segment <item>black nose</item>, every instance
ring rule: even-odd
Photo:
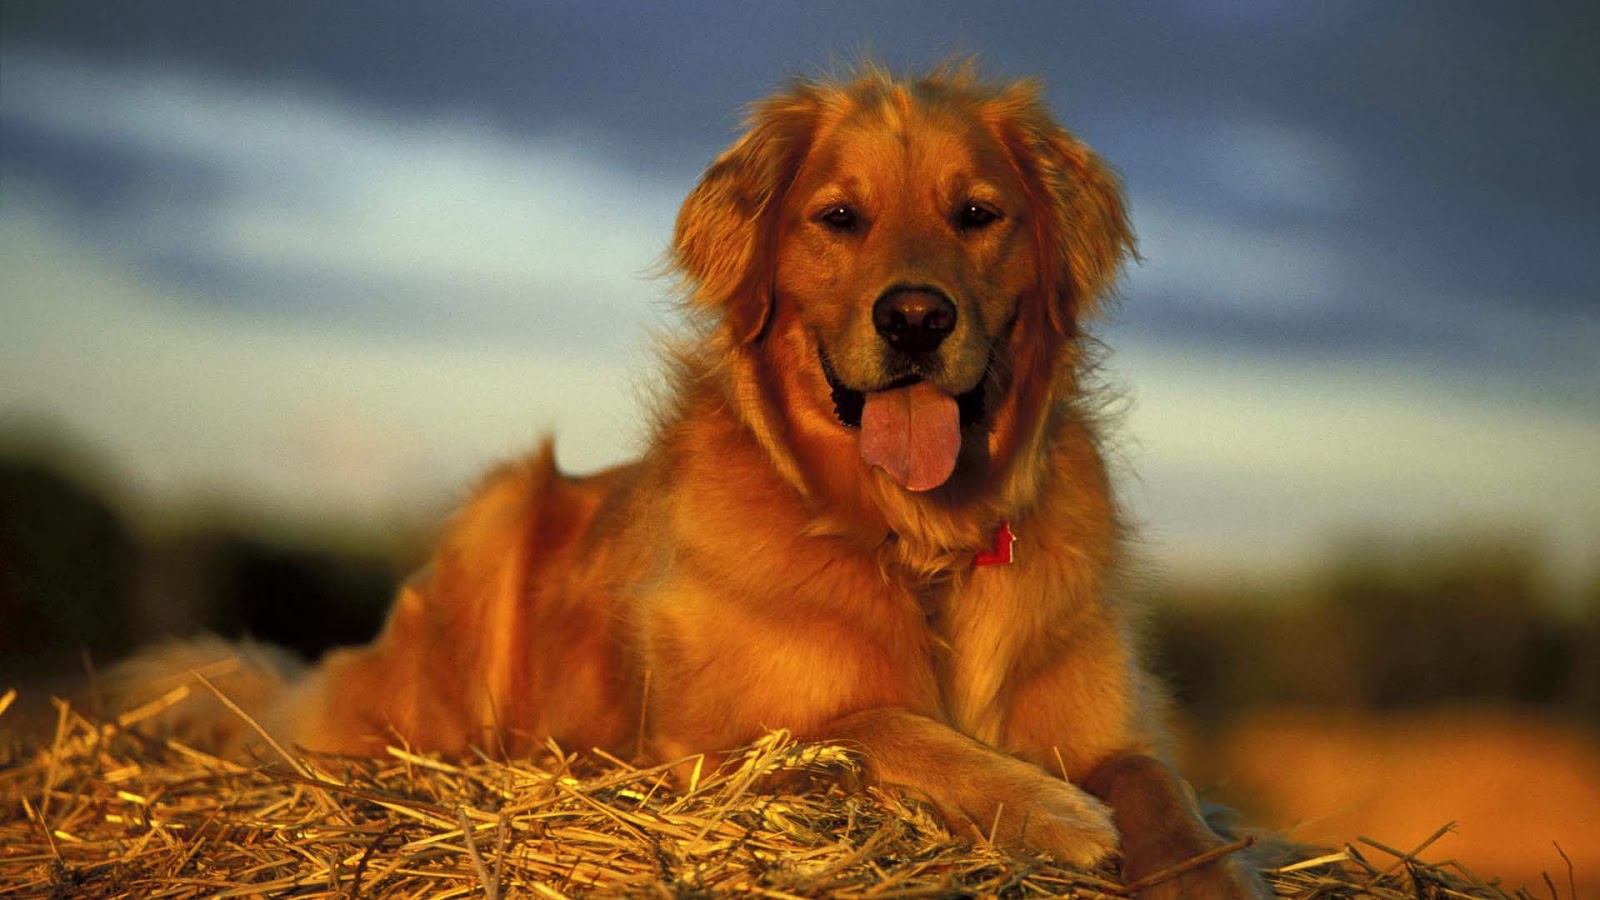
[[[944,293],[933,289],[899,287],[888,290],[874,303],[873,320],[876,330],[892,348],[907,354],[924,354],[934,351],[955,328],[957,317],[956,307]]]

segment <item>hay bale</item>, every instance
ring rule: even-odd
[[[1015,854],[953,835],[929,807],[889,790],[849,790],[856,763],[842,747],[796,743],[785,732],[771,732],[715,770],[694,769],[675,787],[670,766],[638,767],[602,754],[571,754],[553,745],[538,759],[446,759],[393,747],[380,759],[324,757],[292,752],[242,766],[181,744],[144,737],[136,728],[151,708],[102,723],[57,700],[58,723],[49,745],[0,757],[0,895],[82,897],[223,897],[260,894],[352,897],[561,897],[593,894],[672,897],[741,894],[770,897],[1115,897],[1127,894],[1112,868],[1089,872],[1060,868],[1044,857]],[[1512,897],[1466,873],[1368,842],[1275,870],[1269,876],[1282,897]],[[0,697],[0,716],[9,704],[13,692]]]

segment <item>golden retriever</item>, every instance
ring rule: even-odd
[[[1087,148],[1053,122],[1032,83],[988,84],[963,65],[907,81],[868,65],[842,81],[799,81],[754,106],[746,132],[709,167],[680,210],[672,245],[693,327],[669,355],[670,376],[647,452],[638,462],[578,479],[555,470],[549,449],[493,472],[454,519],[429,566],[404,586],[374,643],[336,652],[264,704],[261,721],[284,738],[314,750],[370,754],[397,736],[416,748],[529,750],[545,739],[669,761],[739,747],[772,727],[858,749],[868,778],[917,791],[953,820],[1082,865],[1121,850],[1126,878],[1139,879],[1221,845],[1168,765],[1163,695],[1142,666],[1128,614],[1111,598],[1123,537],[1084,384],[1089,354],[1082,325],[1107,295],[1133,243],[1117,179]],[[1246,897],[1265,889],[1238,857],[1225,857],[1147,891],[1147,896]]]

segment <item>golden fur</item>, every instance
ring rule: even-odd
[[[579,479],[557,472],[548,449],[493,473],[455,518],[430,565],[402,588],[381,635],[369,646],[335,651],[263,709],[261,720],[281,737],[311,749],[367,754],[398,737],[419,749],[527,751],[544,739],[667,760],[730,750],[774,727],[858,747],[869,777],[921,792],[953,820],[1083,865],[1122,849],[1128,876],[1137,878],[1218,844],[1167,764],[1163,698],[1143,669],[1125,611],[1110,598],[1123,540],[1084,387],[1087,342],[1079,326],[1105,298],[1133,242],[1117,180],[1089,150],[1054,123],[1030,83],[989,85],[960,65],[904,81],[869,66],[842,82],[800,81],[754,107],[746,133],[710,166],[679,213],[673,245],[694,327],[670,360],[672,376],[648,450],[638,462]],[[911,490],[863,458],[859,432],[833,402],[916,380],[941,405],[957,395],[980,411],[964,412],[953,472],[933,489]],[[889,346],[874,303],[909,292],[912,303],[947,305],[954,317],[916,326],[942,332],[936,349],[907,355]],[[1210,865],[1150,892],[1150,896],[1251,896],[1262,888],[1232,861]],[[1014,565],[974,568],[1003,521],[1017,533]]]

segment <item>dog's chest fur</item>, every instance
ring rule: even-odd
[[[939,687],[943,717],[962,732],[988,744],[999,744],[1003,733],[1006,710],[1000,700],[1014,663],[1015,641],[1009,616],[997,614],[991,593],[974,589],[970,575],[917,592],[924,614],[930,665]]]

